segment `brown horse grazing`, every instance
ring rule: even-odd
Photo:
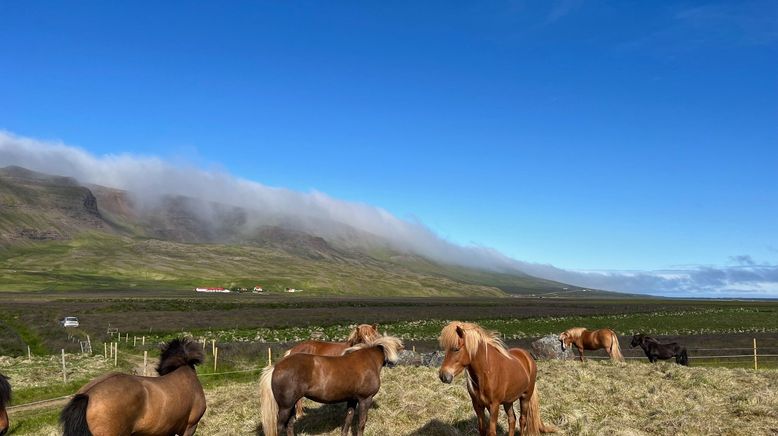
[[[10,404],[11,398],[11,387],[7,378],[2,374],[0,374],[0,436],[5,435],[10,426],[6,408]]]
[[[198,423],[206,409],[205,396],[194,367],[204,361],[201,345],[189,339],[176,339],[163,347],[157,371],[160,377],[144,377],[118,373],[107,374],[92,381],[82,387],[61,413],[60,420],[64,428],[64,436],[131,436],[135,435],[152,436],[168,436],[173,435],[190,436],[194,434]]]
[[[499,411],[501,404],[508,416],[510,436],[515,435],[516,419],[513,405],[518,399],[520,407],[519,429],[521,435],[556,432],[556,429],[543,423],[539,411],[539,396],[536,386],[537,367],[534,360],[528,352],[519,348],[508,349],[495,332],[486,331],[476,324],[454,321],[444,327],[439,338],[440,345],[447,352],[439,372],[439,378],[445,383],[451,383],[455,376],[467,369],[467,386],[478,420],[479,435],[496,436]],[[489,423],[485,417],[485,409],[489,410]]]
[[[575,344],[578,351],[580,360],[584,361],[583,350],[595,350],[604,348],[612,359],[618,361],[625,361],[621,351],[617,336],[613,330],[605,328],[592,331],[587,330],[581,326],[575,328],[571,328],[562,333],[559,337],[563,351]]]
[[[347,348],[373,340],[380,336],[377,324],[360,324],[354,328],[345,342],[332,342],[312,340],[307,340],[296,345],[285,353],[285,357],[292,354],[303,353],[327,356],[341,356]],[[295,406],[297,419],[303,415],[303,401],[302,399]]]
[[[320,403],[334,403],[347,402],[347,414],[342,430],[342,435],[348,435],[357,405],[359,406],[359,423],[357,436],[363,435],[369,409],[375,395],[380,387],[380,372],[385,363],[395,363],[402,348],[402,341],[392,336],[382,336],[363,344],[359,344],[346,350],[343,356],[321,356],[299,353],[286,357],[273,366],[266,367],[263,371],[260,382],[262,426],[265,436],[276,436],[284,433],[289,436],[294,434],[293,426],[295,419],[292,412],[296,402],[304,397]]]

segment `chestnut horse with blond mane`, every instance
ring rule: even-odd
[[[621,361],[625,361],[621,351],[617,336],[613,330],[606,328],[590,331],[582,327],[571,328],[560,334],[559,338],[563,351],[575,345],[578,351],[580,361],[584,361],[583,350],[595,350],[604,348],[612,360]]]
[[[10,426],[8,416],[6,410],[11,400],[11,387],[7,378],[2,374],[0,374],[0,436],[5,435]]]
[[[194,367],[203,361],[202,347],[198,343],[188,339],[175,339],[163,347],[157,371],[160,377],[144,377],[119,373],[111,373],[95,379],[80,389],[62,411],[60,420],[64,428],[64,436],[130,436],[134,435],[155,436],[167,436],[171,435],[192,436],[195,432],[198,424],[206,409],[205,396]]]
[[[345,350],[345,354],[338,356],[323,356],[301,353],[289,355],[281,360],[274,366],[269,366],[264,369],[260,380],[261,414],[262,425],[265,436],[293,435],[295,418],[293,413],[294,405],[304,397],[320,403],[334,403],[347,402],[347,412],[341,435],[348,435],[357,406],[359,407],[359,423],[356,435],[363,436],[369,409],[375,394],[380,390],[380,373],[383,366],[388,363],[396,363],[403,345],[401,340],[391,336],[381,336],[366,343],[358,344]]]
[[[360,324],[353,329],[345,342],[335,342],[312,340],[307,340],[296,345],[289,350],[284,355],[285,357],[292,354],[303,353],[326,356],[339,356],[343,354],[346,349],[361,343],[365,343],[380,337],[377,324]],[[300,418],[303,414],[303,400],[301,399],[296,405],[296,417]]]
[[[527,351],[519,348],[508,349],[495,332],[485,330],[476,324],[454,321],[444,327],[439,338],[440,346],[447,352],[439,372],[439,378],[445,383],[451,383],[454,377],[466,369],[467,379],[467,389],[478,419],[479,435],[484,436],[496,436],[499,411],[501,404],[508,416],[509,436],[515,435],[516,419],[513,403],[518,401],[520,406],[519,431],[521,435],[536,435],[541,432],[546,433],[555,432],[556,429],[542,422],[539,409],[539,396],[536,385],[537,368],[534,359]],[[488,408],[490,421],[486,421],[485,412]]]

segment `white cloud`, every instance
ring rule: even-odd
[[[344,225],[381,237],[397,249],[422,255],[441,262],[502,271],[519,271],[532,275],[585,287],[628,292],[683,296],[721,296],[778,297],[778,265],[757,265],[748,255],[731,257],[739,265],[719,268],[704,266],[662,271],[586,272],[559,269],[551,265],[526,262],[512,259],[491,248],[479,246],[461,246],[444,240],[421,223],[401,219],[378,207],[335,199],[322,192],[303,193],[282,188],[271,187],[226,173],[176,165],[153,156],[137,156],[128,154],[96,156],[81,149],[58,142],[36,140],[0,131],[0,166],[15,165],[46,173],[73,177],[79,181],[123,189],[135,193],[142,201],[153,202],[165,194],[177,194],[259,211],[270,211],[271,215],[285,217],[289,223],[325,237],[338,236],[344,231]]]

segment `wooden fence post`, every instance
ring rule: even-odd
[[[107,343],[104,342],[104,357],[107,361],[108,358]]]
[[[28,362],[31,362],[31,350],[29,345],[27,346]]]
[[[134,336],[133,339],[133,347],[136,347],[137,340],[137,336]]]
[[[213,372],[216,373],[217,369],[218,351],[218,347],[214,347],[213,355],[214,357],[214,363]]]
[[[753,340],[753,347],[754,365],[754,369],[757,370],[758,368],[757,349],[757,341],[755,337]]]
[[[67,383],[66,367],[65,360],[65,353],[63,348],[61,351],[62,364],[63,378],[63,383]]]
[[[145,336],[143,336],[142,339],[142,345],[145,346]]]
[[[272,352],[271,347],[268,347],[268,366],[272,364]]]
[[[212,354],[216,353],[215,352],[216,347],[215,344],[215,339],[212,339]]]
[[[146,376],[148,375],[147,372],[148,352],[149,351],[144,350],[144,366],[143,375]]]
[[[115,351],[114,354],[114,366],[115,368],[118,364],[118,342],[114,344]]]

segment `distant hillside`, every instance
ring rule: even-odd
[[[0,290],[163,288],[189,288],[197,286],[252,287],[257,284],[274,291],[292,287],[313,293],[375,295],[476,295],[535,294],[568,292],[579,288],[518,273],[509,274],[441,264],[411,253],[399,253],[379,238],[344,225],[325,236],[317,236],[315,229],[295,230],[293,217],[276,216],[270,211],[257,211],[210,203],[180,196],[167,196],[152,204],[139,204],[130,193],[108,187],[81,184],[74,179],[42,174],[17,167],[4,167],[0,174]],[[605,295],[588,291],[587,295]]]

